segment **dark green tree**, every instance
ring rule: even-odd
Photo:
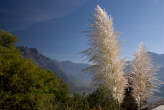
[[[101,107],[102,110],[118,110],[119,108],[118,109],[118,104],[115,99],[111,97],[113,96],[107,92],[107,90],[102,86],[101,86],[98,88],[90,94],[87,96],[88,104],[89,102],[90,107],[95,109],[96,107],[96,110]]]
[[[47,70],[45,70],[35,65],[31,60],[23,58],[20,51],[16,49],[15,44],[17,40],[15,36],[4,31],[0,30],[0,109],[5,110],[54,110],[54,109],[57,105],[55,104],[60,103],[66,103],[67,99],[69,99],[69,90],[67,85],[60,79],[56,78],[56,76],[51,72]]]
[[[137,110],[137,103],[133,96],[132,95],[132,88],[128,87],[126,90],[124,100],[123,98],[123,102],[121,106],[122,108],[122,110]]]

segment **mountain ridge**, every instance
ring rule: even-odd
[[[23,56],[32,60],[39,66],[45,69],[47,69],[53,71],[56,75],[58,77],[64,80],[70,86],[71,90],[72,93],[79,92],[90,92],[92,89],[92,81],[93,77],[92,75],[88,73],[83,73],[85,72],[81,70],[85,69],[88,65],[89,67],[89,64],[77,63],[75,63],[71,61],[60,61],[49,58],[40,53],[36,48],[21,47],[17,47],[19,50],[23,52]],[[159,54],[152,52],[148,52],[148,54],[152,59],[153,64],[161,68],[157,71],[158,78],[163,81],[164,81],[164,54]],[[164,97],[164,93],[157,93],[158,96],[160,96]],[[164,91],[164,85],[160,87],[161,92],[162,91]],[[130,62],[129,60],[128,62]]]
[[[82,71],[86,66],[87,68],[88,64],[76,63],[69,61],[61,61],[61,62],[57,60],[53,59],[50,58],[45,56],[39,52],[36,48],[29,48],[25,46],[18,46],[17,49],[19,49],[22,53],[23,57],[30,59],[40,67],[46,69],[50,70],[50,71],[54,72],[54,73],[57,77],[62,79],[69,85],[71,92],[72,93],[76,93],[76,92],[80,93],[85,92],[89,92],[90,90],[91,79],[90,77],[86,77],[90,74],[86,74]]]

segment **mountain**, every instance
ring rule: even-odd
[[[20,47],[16,47],[24,54],[22,55],[26,58],[32,59],[31,60],[39,66],[45,69],[51,70],[51,71],[55,72],[56,76],[63,79],[67,82],[68,82],[68,79],[64,72],[59,68],[59,62],[54,60],[52,60],[49,58],[39,53],[37,49],[36,48]]]
[[[92,78],[91,74],[84,72],[83,69],[90,65],[86,64],[74,63],[70,61],[59,61],[51,59],[47,57],[42,54],[35,48],[21,47],[16,47],[23,52],[23,56],[26,58],[28,58],[35,62],[38,66],[42,67],[42,68],[50,70],[56,74],[56,76],[64,80],[68,84],[70,88],[72,93],[78,92],[80,93],[85,91],[86,92],[90,92],[92,87],[92,83],[91,82]],[[157,75],[160,80],[164,81],[164,54],[159,54],[152,52],[148,52],[148,54],[152,59],[152,61],[154,65],[159,67],[158,72],[157,70]],[[164,97],[164,86],[163,84],[160,88],[161,93],[155,93],[159,96]],[[128,65],[126,69],[129,68]],[[129,64],[130,60],[128,63]]]
[[[153,61],[154,65],[157,65],[161,67],[164,67],[164,54],[159,54],[152,52],[148,52],[148,54],[152,59],[152,63]]]
[[[87,66],[89,66],[88,64],[76,63],[69,61],[63,61],[58,65],[60,65],[60,69],[64,71],[66,75],[73,83],[75,87],[73,91],[75,91],[79,93],[85,92],[84,91],[88,93],[89,92],[93,89],[91,89],[92,87],[92,83],[91,85],[92,78],[91,74],[88,73],[83,71]]]
[[[88,74],[83,71],[83,69],[87,67],[89,65],[85,64],[74,63],[70,61],[62,61],[62,62],[55,60],[49,58],[40,53],[36,48],[21,47],[17,47],[17,49],[18,49],[22,52],[24,57],[30,59],[40,67],[47,69],[53,72],[59,78],[63,79],[69,86],[72,93],[76,93],[76,92],[80,93],[85,92],[89,92],[91,87],[91,79],[92,79],[91,75]]]
[[[157,74],[158,78],[163,81],[164,81],[164,54],[159,54],[151,52],[148,52],[148,54],[151,58],[153,63],[153,65],[157,66],[158,69]]]
[[[76,86],[83,84],[84,85],[90,85],[92,77],[91,74],[87,73],[88,72],[84,72],[84,69],[88,67],[90,65],[86,64],[74,63],[70,61],[62,61],[60,64],[61,68],[63,68],[62,70],[69,75],[73,76],[75,80],[76,84]]]
[[[157,66],[158,70],[157,71],[157,75],[158,79],[159,79],[164,82],[164,54],[159,54],[152,52],[148,52],[148,55],[151,57],[153,65]],[[164,98],[164,85],[161,85],[159,89],[160,91],[156,93],[156,95],[161,97]]]

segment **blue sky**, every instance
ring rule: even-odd
[[[0,28],[1,28],[12,33],[18,37],[19,41],[17,44],[19,46],[25,46],[37,48],[40,52],[49,57],[53,59],[62,60],[70,60],[76,62],[85,62],[81,57],[80,52],[88,48],[87,42],[87,38],[86,33],[82,32],[88,29],[89,21],[90,15],[94,13],[94,10],[98,4],[107,11],[113,18],[114,25],[115,31],[120,32],[119,40],[123,42],[122,47],[121,56],[126,57],[130,59],[135,51],[139,43],[142,42],[146,45],[148,51],[152,51],[158,53],[164,53],[164,45],[163,47],[164,39],[164,0],[0,0]]]

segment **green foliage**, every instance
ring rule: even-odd
[[[121,106],[122,106],[122,110],[137,110],[137,103],[135,99],[132,95],[132,90],[129,86],[126,90],[125,95],[123,102]]]
[[[81,94],[74,94],[74,96],[73,97],[70,105],[72,109],[73,108],[75,110],[79,109],[80,110],[90,110],[90,106],[85,95],[86,94],[79,95]]]
[[[1,30],[0,31],[0,46],[7,47],[8,48],[15,47],[15,44],[17,40],[16,37],[11,34],[7,32],[5,32]]]
[[[102,110],[117,110],[119,106],[117,102],[112,98],[111,94],[109,94],[109,91],[108,93],[104,87],[99,87],[97,90],[87,96],[87,98],[88,102],[91,107],[92,108],[96,108],[97,110],[100,106]]]
[[[66,84],[61,80],[57,78],[56,77],[52,72],[45,70],[42,69],[37,66],[31,61],[22,57],[20,53],[16,48],[14,45],[16,41],[16,37],[6,32],[2,31],[0,31],[0,89],[0,109],[7,110],[52,110],[53,109],[55,105],[53,104],[57,101],[60,102],[65,103],[69,97],[69,90]]]
[[[67,104],[65,103],[66,104],[59,103],[58,106],[57,110],[118,110],[118,103],[115,101],[114,101],[112,97],[109,97],[109,96],[104,88],[101,87],[97,89],[93,92],[87,95],[83,94],[82,95],[78,94],[74,94],[73,97],[72,96]]]
[[[17,40],[14,36],[6,32],[0,30],[0,110],[118,110],[118,104],[106,90],[103,86],[97,89],[91,93],[87,95],[83,94],[82,95],[78,94],[74,94],[73,96],[70,95],[69,90],[67,84],[64,83],[63,80],[57,78],[51,71],[45,70],[41,68],[34,64],[31,60],[23,58],[20,51],[16,49],[15,44]]]

